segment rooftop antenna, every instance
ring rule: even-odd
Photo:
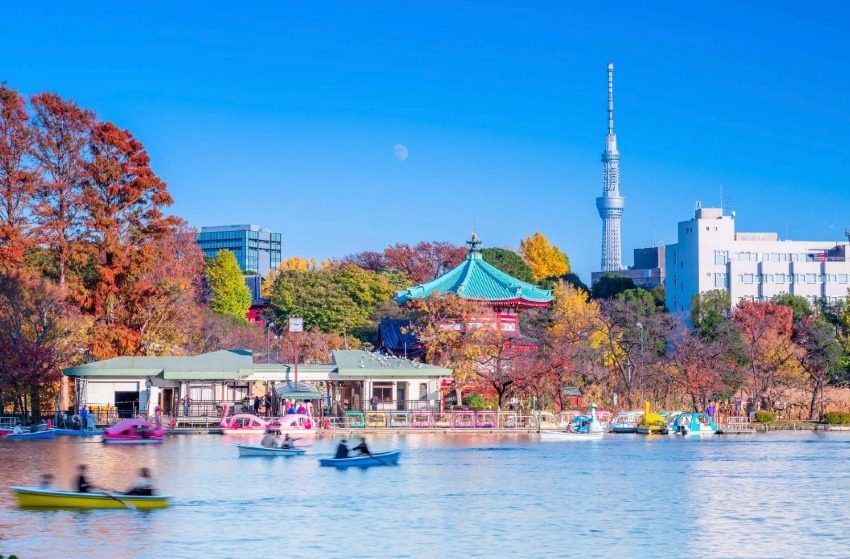
[[[844,233],[848,240],[848,243],[850,243],[850,228],[846,228],[844,231]]]

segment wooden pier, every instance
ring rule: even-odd
[[[751,422],[749,417],[739,416],[734,417],[727,417],[718,428],[717,434],[754,434],[756,431]]]

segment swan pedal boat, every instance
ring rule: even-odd
[[[391,451],[393,452],[375,453],[368,455],[362,455],[345,458],[323,458],[319,460],[321,466],[327,466],[340,468],[353,467],[362,467],[379,466],[396,465],[400,457],[401,451]]]
[[[130,495],[94,492],[88,493],[81,493],[74,491],[20,487],[14,486],[10,488],[15,494],[21,507],[32,508],[63,508],[86,509],[124,509],[133,508],[146,510],[168,508],[170,497],[157,495],[149,496]]]
[[[102,442],[109,444],[143,444],[162,443],[164,436],[164,429],[159,421],[152,423],[142,419],[127,419],[105,429],[102,434]]]
[[[240,456],[288,456],[303,455],[306,451],[306,449],[300,448],[294,448],[266,447],[259,445],[249,445],[237,444]]]

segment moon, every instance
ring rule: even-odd
[[[401,144],[397,144],[393,146],[393,152],[396,159],[400,161],[405,161],[408,157],[409,153],[408,149],[405,145]]]

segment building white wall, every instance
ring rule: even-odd
[[[734,216],[723,215],[722,210],[715,208],[697,208],[693,219],[678,223],[678,242],[667,247],[666,305],[671,312],[689,316],[692,298],[695,294],[721,288],[730,293],[733,307],[743,300],[765,301],[780,293],[788,293],[806,297],[811,300],[824,298],[831,302],[847,299],[850,283],[850,247],[847,242],[809,241],[781,241],[775,233],[735,233]],[[827,251],[835,251],[836,247],[845,249],[842,256],[827,256]]]

